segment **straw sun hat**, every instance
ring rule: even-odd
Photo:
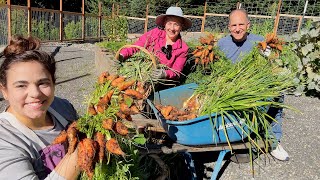
[[[192,25],[192,24],[191,20],[188,19],[184,17],[182,9],[179,7],[169,7],[166,12],[166,14],[159,15],[156,19],[155,21],[158,26],[164,27],[164,21],[166,16],[174,16],[179,17],[183,19],[183,26],[182,30],[185,30],[191,27]]]

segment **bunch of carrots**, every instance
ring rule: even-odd
[[[202,45],[197,46],[196,48],[192,53],[195,58],[195,64],[199,64],[206,65],[209,63],[214,61],[215,59],[215,55],[213,51],[214,44],[216,41],[213,35],[212,34],[208,34],[207,37],[200,37],[199,40],[201,44]]]
[[[176,107],[169,105],[164,106],[160,104],[157,104],[156,107],[161,113],[166,120],[177,121],[184,121],[196,118],[198,113],[198,110],[200,106],[198,100],[198,96],[191,96],[188,100],[183,103],[183,105],[182,109],[179,109]]]
[[[275,33],[267,33],[265,37],[265,41],[264,41],[258,43],[258,47],[263,51],[265,51],[266,50],[268,46],[273,49],[275,50],[275,57],[278,57],[280,52],[283,50],[283,46],[285,43],[282,39],[278,38]]]
[[[89,179],[94,178],[94,171],[96,163],[103,163],[106,154],[113,155],[125,157],[126,153],[122,149],[118,141],[120,137],[129,139],[129,128],[125,125],[125,121],[132,121],[131,115],[141,113],[135,102],[143,99],[144,90],[143,85],[135,80],[116,75],[111,75],[107,72],[103,72],[98,78],[97,87],[98,91],[94,92],[94,96],[89,103],[86,115],[69,125],[67,129],[62,131],[58,137],[51,144],[66,143],[68,147],[67,153],[73,153],[78,146],[78,164],[82,172],[86,174]]]

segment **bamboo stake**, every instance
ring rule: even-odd
[[[202,19],[201,32],[204,32],[205,27],[206,13],[207,6],[207,2],[205,2],[204,9],[204,14]]]
[[[8,23],[8,45],[9,43],[12,35],[11,28],[11,0],[7,0],[7,2],[8,8],[7,6],[8,15],[7,19]]]
[[[100,0],[98,3],[98,38],[100,42],[101,38],[101,25],[102,17],[101,19],[102,11],[101,13],[102,9],[102,4]]]
[[[31,28],[32,30],[31,23],[32,19],[31,14],[32,16],[31,8],[31,4],[30,0],[27,0],[27,4],[28,10],[27,9],[28,15],[28,19],[27,17],[28,23],[27,21],[28,27],[27,31],[29,38],[31,35]]]
[[[86,1],[82,0],[82,40],[85,41],[85,2]]]
[[[147,4],[146,9],[146,16],[144,28],[144,33],[146,33],[148,29],[148,16],[149,8],[149,4]]]
[[[278,9],[275,21],[273,33],[274,33],[276,36],[278,27],[279,23],[280,17],[280,12],[282,0],[279,0],[278,7]]]
[[[304,8],[303,14],[299,20],[299,22],[297,32],[299,32],[301,28],[303,22],[303,18],[304,19],[308,4],[308,0],[306,0],[306,2]]]
[[[59,34],[60,38],[59,39],[61,43],[63,40],[63,11],[62,13],[63,7],[62,0],[60,0],[60,4],[59,19],[60,21],[59,26],[60,26],[59,30]]]

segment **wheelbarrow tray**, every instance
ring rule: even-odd
[[[235,142],[240,141],[246,138],[249,131],[247,127],[243,122],[243,120],[236,117],[232,115],[223,117],[219,114],[213,112],[210,116],[208,115],[202,116],[192,119],[184,121],[173,121],[165,119],[161,112],[156,108],[154,104],[169,105],[174,106],[178,108],[182,108],[184,102],[190,98],[198,85],[194,83],[191,83],[160,91],[154,93],[154,95],[146,100],[150,106],[156,117],[160,122],[162,126],[165,130],[170,138],[180,144],[193,146],[202,145],[221,144],[219,143]]]

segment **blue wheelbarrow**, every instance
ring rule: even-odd
[[[243,143],[245,138],[247,138],[247,134],[250,134],[247,126],[243,122],[243,120],[231,115],[222,117],[222,116],[216,113],[212,113],[211,115],[207,115],[184,121],[174,121],[166,120],[159,110],[155,106],[155,104],[176,106],[178,109],[183,107],[183,103],[191,97],[198,84],[192,83],[160,91],[154,93],[147,101],[151,108],[156,118],[160,121],[161,125],[171,139],[179,144],[185,146],[179,149],[186,149],[188,145],[193,147],[206,146],[217,146],[220,144],[226,144],[229,140],[229,143],[239,142]],[[216,179],[220,170],[224,158],[227,153],[230,152],[230,148],[220,148],[220,151],[211,179]],[[194,166],[191,154],[187,151],[180,151],[186,153],[183,155],[189,157],[189,169],[194,173],[193,179],[196,179]],[[223,147],[229,146],[227,144]]]

